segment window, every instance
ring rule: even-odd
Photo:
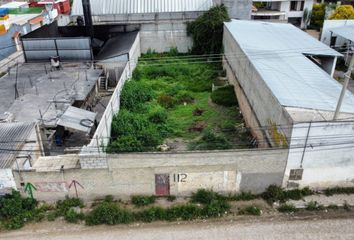
[[[297,11],[297,1],[291,1],[290,6],[290,11]]]
[[[290,173],[289,180],[302,180],[303,170],[304,169],[293,169],[289,171],[291,172]]]
[[[301,1],[300,10],[301,11],[305,10],[304,9],[304,1]]]

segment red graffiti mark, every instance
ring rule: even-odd
[[[37,191],[42,192],[68,192],[68,184],[65,182],[36,182],[34,184],[37,189]]]

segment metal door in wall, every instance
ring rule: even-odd
[[[169,174],[156,174],[155,177],[155,194],[158,196],[166,196],[170,194],[170,189]]]

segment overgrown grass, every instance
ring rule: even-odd
[[[151,204],[155,203],[156,196],[155,198],[155,196],[151,196],[135,195],[137,196],[132,196],[131,199],[132,204],[133,204],[138,207],[146,206]]]
[[[239,215],[249,215],[260,216],[262,212],[258,207],[254,206],[246,206],[248,207],[241,208],[238,212]]]
[[[329,188],[325,190],[324,191],[325,195],[330,196],[337,194],[354,194],[354,187],[336,187],[334,188]]]
[[[279,205],[281,206],[276,209],[280,212],[285,212],[292,213],[297,211],[298,209],[292,204],[281,204],[283,205]]]
[[[180,138],[185,141],[185,148],[191,142],[190,149],[200,150],[213,149],[227,149],[235,146],[239,147],[250,139],[249,131],[235,131],[235,125],[242,125],[243,120],[238,111],[235,95],[230,92],[230,88],[226,88],[215,93],[218,99],[222,98],[229,104],[221,103],[228,106],[216,106],[210,102],[212,81],[223,74],[221,65],[200,61],[196,63],[184,58],[174,49],[170,53],[158,54],[150,52],[141,57],[138,66],[133,74],[133,79],[127,82],[123,89],[121,96],[121,111],[113,118],[111,135],[112,140],[107,149],[108,152],[131,152],[154,151],[158,145],[164,143],[166,139]],[[149,58],[155,58],[153,65]],[[173,60],[164,58],[175,56]],[[224,129],[227,122],[228,129]],[[246,143],[244,147],[250,147]]]
[[[274,185],[270,185],[262,195],[262,198],[266,200],[269,203],[278,202],[276,201],[283,202],[284,202],[291,199],[292,200],[300,200],[304,198],[306,196],[312,195],[314,192],[307,187],[302,189],[285,190],[282,188],[278,186]]]

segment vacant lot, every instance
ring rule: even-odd
[[[163,150],[197,150],[239,148],[249,147],[250,136],[240,115],[232,86],[227,86],[212,93],[212,84],[220,84],[223,73],[220,63],[208,63],[206,59],[196,58],[171,52],[167,54],[147,54],[142,57],[131,81],[127,82],[122,92],[121,99],[121,110],[112,122],[112,140],[107,150],[113,152],[151,151],[159,150],[158,146],[164,143]],[[228,83],[224,81],[225,86]]]

